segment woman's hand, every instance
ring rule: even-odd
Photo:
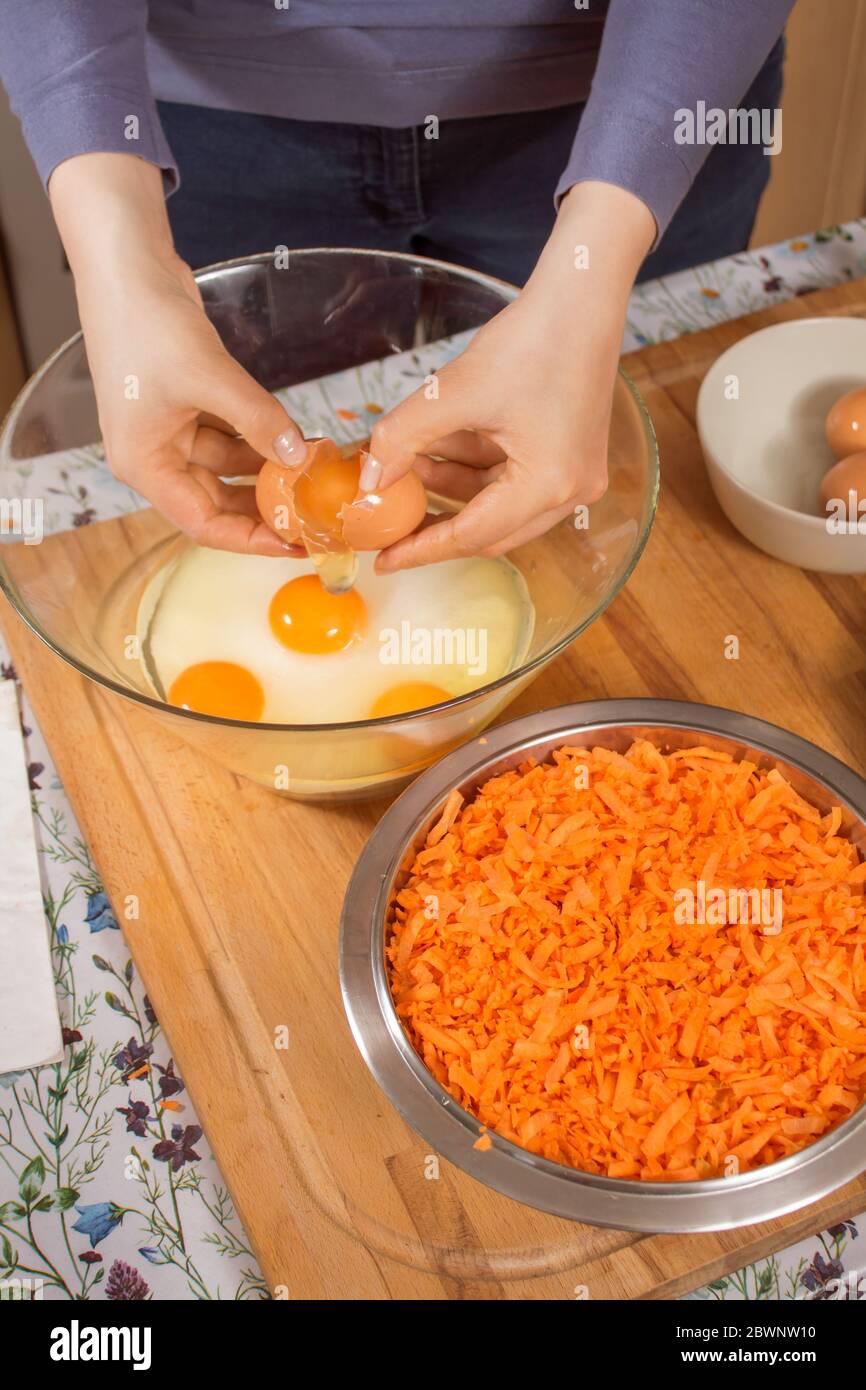
[[[590,504],[602,496],[607,484],[607,442],[613,394],[629,292],[656,230],[649,208],[633,195],[608,183],[581,183],[565,197],[553,232],[529,282],[518,298],[478,331],[467,350],[436,374],[436,390],[421,388],[381,419],[374,429],[361,485],[368,489],[388,485],[413,465],[429,489],[468,503],[457,515],[431,525],[380,553],[376,569],[385,572],[471,554],[498,555],[543,533],[581,504]]]
[[[300,433],[281,406],[227,352],[205,314],[192,272],[173,252],[159,170],[131,155],[83,155],[61,164],[51,177],[49,193],[74,275],[79,308],[107,458],[114,474],[138,492],[201,545],[260,554],[295,553],[259,518],[253,487],[229,485],[221,479],[257,473],[265,455],[297,467],[306,452]]]

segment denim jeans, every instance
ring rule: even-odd
[[[520,285],[527,279],[553,224],[552,192],[567,160],[583,106],[439,122],[438,138],[427,139],[424,127],[392,128],[300,121],[161,102],[158,109],[180,169],[181,187],[167,202],[178,252],[195,267],[280,246],[345,246],[413,252],[466,265]],[[646,259],[639,278],[651,278],[744,250],[771,167],[759,144],[715,145],[657,248]],[[784,42],[779,40],[739,105],[776,109],[781,95]]]

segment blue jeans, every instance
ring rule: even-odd
[[[466,265],[519,285],[525,282],[553,225],[552,192],[566,163],[583,106],[440,122],[438,139],[426,139],[423,126],[401,129],[289,120],[162,102],[159,107],[165,131],[181,170],[181,188],[169,199],[168,208],[178,252],[195,267],[276,247],[345,246],[413,252]],[[660,243],[643,264],[640,279],[666,274],[746,249],[771,162],[757,145],[715,145]],[[779,40],[740,104],[745,107],[777,108],[781,94],[784,42]]]

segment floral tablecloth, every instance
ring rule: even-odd
[[[49,754],[22,695],[23,716],[45,901],[65,1045],[62,1064],[0,1076],[0,1293],[63,1299],[243,1299],[269,1296],[179,1073],[141,984]],[[866,224],[863,220],[710,264],[636,288],[631,300],[623,349],[629,350],[748,313],[780,300],[866,274]],[[861,1220],[842,1224],[689,1295],[699,1299],[866,1298],[866,1212]],[[76,525],[116,511],[110,488],[74,472],[59,476],[55,499]],[[1,677],[16,679],[0,640]]]

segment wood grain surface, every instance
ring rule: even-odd
[[[486,1189],[441,1159],[431,1170],[431,1154],[379,1091],[354,1048],[342,1010],[337,975],[337,929],[344,884],[385,803],[327,807],[284,800],[212,763],[139,707],[99,688],[60,663],[3,604],[3,625],[18,669],[144,981],[266,1277],[278,1296],[349,1299],[507,1299],[672,1297],[866,1207],[866,1178],[787,1218],[736,1231],[651,1237],[578,1225],[544,1215]],[[866,765],[866,579],[804,574],[751,548],[728,524],[711,495],[693,425],[698,382],[718,353],[743,334],[771,322],[813,313],[866,314],[866,286],[858,282],[631,355],[625,362],[653,417],[662,455],[662,501],[648,549],[628,585],[600,620],[521,695],[505,716],[581,698],[648,696],[691,699],[728,706],[786,725],[862,771]],[[122,908],[130,894],[139,900],[139,919],[125,921]],[[739,660],[725,659],[726,638],[739,638]]]

